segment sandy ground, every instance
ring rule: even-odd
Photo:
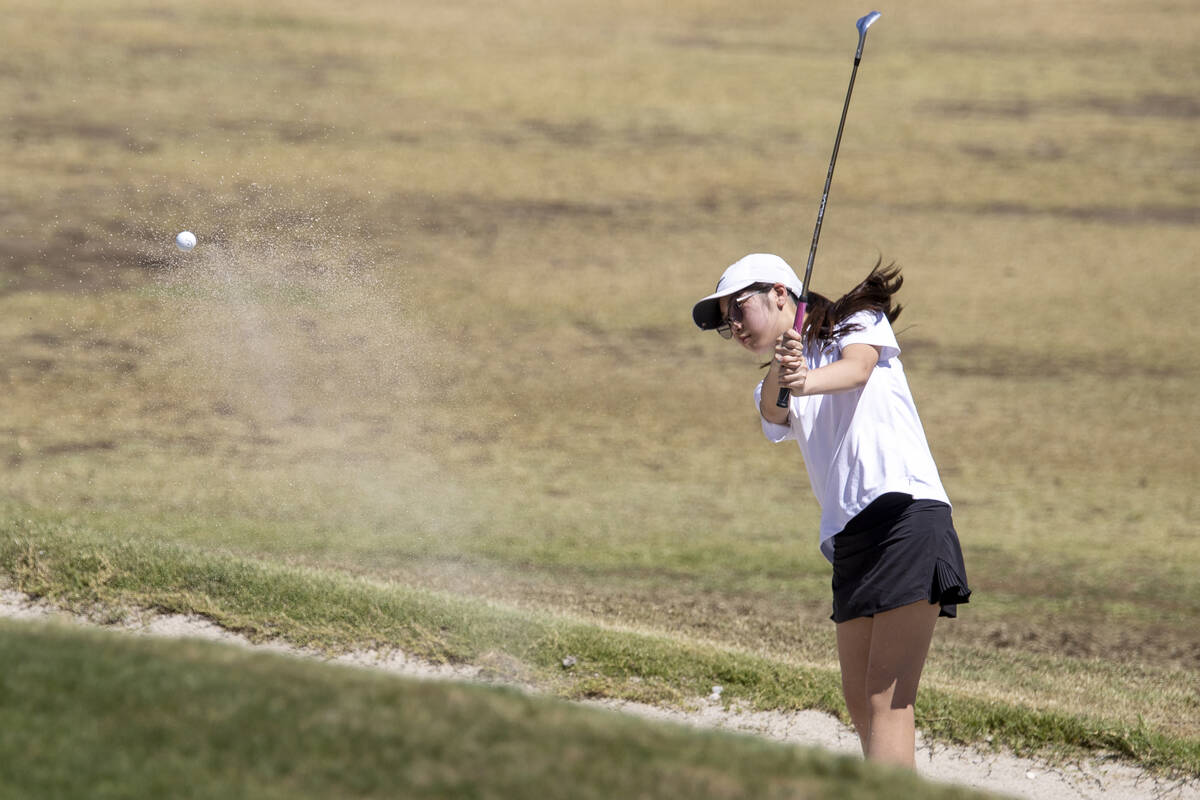
[[[918,739],[918,772],[928,779],[973,787],[1014,797],[1036,800],[1200,800],[1200,781],[1176,782],[1160,780],[1128,766],[1111,762],[1056,765],[1006,754],[926,742]],[[728,708],[720,699],[719,686],[695,711],[683,711],[620,701],[586,701],[587,705],[603,707],[648,718],[701,727],[718,728],[805,746],[816,746],[842,754],[859,753],[856,734],[833,716],[820,712],[759,712]],[[331,659],[281,643],[255,644],[202,618],[147,613],[130,622],[108,628],[144,635],[199,638],[308,658],[317,658],[426,679],[479,680],[476,668],[431,664],[411,658],[400,652],[355,652]],[[92,622],[10,590],[0,590],[0,618],[47,620],[94,626]]]

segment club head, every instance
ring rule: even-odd
[[[856,24],[856,27],[860,34],[860,37],[865,36],[867,30],[881,15],[881,13],[877,11],[873,11],[858,20]]]

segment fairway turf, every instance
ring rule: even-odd
[[[493,678],[535,686],[570,698],[616,698],[678,707],[690,705],[716,685],[723,686],[723,700],[762,710],[814,709],[841,714],[840,682],[836,671],[662,632],[647,632],[485,603],[466,597],[348,578],[330,570],[305,570],[220,556],[175,546],[115,543],[101,531],[70,525],[24,524],[9,529],[0,541],[0,569],[15,577],[15,588],[110,623],[149,609],[204,617],[262,642],[276,639],[320,652],[396,650],[431,662],[474,665]],[[1122,758],[1163,774],[1186,776],[1200,775],[1200,739],[1168,735],[1140,719],[1131,723],[1112,716],[1117,704],[1103,710],[1066,699],[1066,710],[1042,710],[1029,704],[925,687],[917,710],[917,724],[929,737],[955,743],[978,743],[1051,758]],[[1089,674],[1087,667],[1063,660],[1022,666],[1060,669]],[[1150,694],[1141,703],[1157,723],[1156,695]]]
[[[108,798],[178,797],[333,798],[613,798],[870,798],[897,797],[973,798],[984,794],[932,784],[843,758],[736,736],[652,723],[507,690],[455,683],[411,680],[194,641],[151,641],[53,626],[2,622],[0,628],[0,792],[13,797]]]
[[[725,266],[749,251],[776,251],[797,265],[806,251],[854,44],[853,12],[772,1],[741,8],[698,0],[651,7],[591,3],[423,6],[384,2],[148,7],[119,0],[45,6],[20,0],[0,20],[0,99],[11,111],[0,131],[0,525],[13,540],[84,558],[141,546],[329,572],[689,640],[834,674],[827,566],[815,548],[816,510],[797,451],[761,441],[749,393],[759,374],[743,352],[695,330],[687,313]],[[1200,349],[1180,300],[1200,292],[1200,165],[1195,156],[1200,18],[1164,1],[1025,5],[923,1],[884,11],[861,67],[823,231],[813,289],[833,295],[853,285],[880,254],[905,268],[898,333],[921,416],[952,500],[975,596],[954,623],[940,625],[923,684],[933,691],[1030,713],[1084,718],[1097,707],[1121,727],[1185,744],[1200,739],[1200,543],[1194,487],[1200,440]],[[120,574],[135,598],[158,579],[128,566]],[[198,233],[197,250],[180,254],[171,241],[184,228]]]

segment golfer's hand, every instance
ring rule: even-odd
[[[782,335],[777,343],[775,351],[775,359],[779,366],[779,386],[788,389],[797,394],[801,393],[805,385],[808,372],[808,366],[803,354],[803,347],[800,334],[793,330],[789,330]]]

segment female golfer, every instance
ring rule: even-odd
[[[867,759],[912,767],[915,759],[914,702],[937,616],[955,617],[957,604],[967,603],[970,592],[950,506],[929,448],[899,359],[900,349],[890,324],[901,312],[891,299],[902,283],[898,267],[877,265],[863,282],[835,302],[811,292],[803,332],[792,331],[801,283],[792,268],[778,256],[753,253],[727,268],[715,292],[694,305],[693,319],[701,329],[714,329],[771,362],[755,393],[763,432],[770,441],[797,440],[821,511],[819,549],[833,565],[833,611],[845,701]],[[780,387],[791,390],[787,409],[776,406]]]

